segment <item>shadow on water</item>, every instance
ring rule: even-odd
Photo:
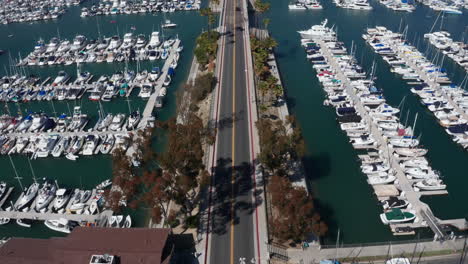
[[[306,177],[309,181],[313,181],[318,179],[322,177],[326,177],[330,174],[331,168],[331,161],[329,153],[321,152],[323,153],[319,153],[316,155],[308,155],[304,156],[303,161]]]

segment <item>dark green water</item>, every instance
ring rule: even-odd
[[[134,34],[144,34],[148,36],[154,31],[158,31],[158,26],[165,20],[162,14],[101,16],[99,17],[79,18],[80,9],[74,6],[69,12],[59,19],[54,21],[41,23],[0,25],[0,49],[6,50],[14,57],[18,57],[19,52],[23,57],[32,50],[36,41],[41,38],[47,41],[59,33],[61,38],[72,40],[75,35],[82,34],[90,38],[98,38],[98,22],[101,35],[108,36],[120,33],[121,38],[132,26],[136,27]],[[60,186],[72,188],[91,188],[106,179],[111,177],[111,161],[109,156],[98,155],[90,157],[81,157],[75,163],[64,158],[56,158],[39,159],[31,161],[35,174],[39,178],[45,177],[57,180]],[[170,13],[165,17],[178,24],[178,28],[164,31],[164,35],[175,37],[177,33],[184,47],[173,82],[168,90],[167,100],[163,109],[155,113],[158,119],[165,120],[174,115],[175,111],[175,94],[177,90],[187,77],[190,67],[195,39],[206,26],[206,18],[200,17],[197,11]],[[59,113],[69,113],[75,104],[81,105],[84,112],[92,117],[91,124],[95,123],[97,119],[97,103],[89,101],[85,95],[81,101],[59,102],[40,102],[22,103],[19,110],[16,104],[8,104],[11,113],[41,110],[53,116],[54,109]],[[11,224],[4,226],[0,226],[0,237],[8,236],[39,237],[57,236],[62,234],[47,229],[42,223],[37,223],[30,229],[19,227],[15,224]],[[11,197],[17,198],[20,191],[19,185],[14,178],[14,171],[7,157],[0,156],[0,179],[16,186],[15,191]],[[59,70],[65,70],[71,75],[76,75],[76,65],[68,66],[32,67],[26,69],[29,74],[34,74],[44,77],[51,76],[55,78]],[[125,63],[116,63],[112,64],[103,63],[99,64],[83,64],[82,71],[89,71],[96,76],[104,74],[111,74],[116,71],[124,69]],[[25,186],[32,183],[32,175],[26,156],[13,156],[13,160]],[[107,103],[102,104],[106,112],[116,113],[120,112],[129,113],[127,102],[121,98]],[[132,213],[134,226],[145,226],[147,219],[147,211],[143,208]],[[145,102],[137,97],[138,91],[134,90],[130,100],[132,110],[139,108],[143,112]],[[8,54],[3,54],[0,58],[0,76],[5,75],[5,68],[9,70],[8,64],[9,58]],[[149,70],[157,63],[143,62],[140,68]],[[155,142],[156,151],[161,151],[164,142]],[[136,70],[136,63],[129,63],[129,69]],[[1,112],[6,112],[2,103]],[[109,23],[113,19],[117,23]]]
[[[288,96],[288,104],[292,112],[296,115],[303,130],[308,152],[305,158],[307,177],[312,183],[316,204],[331,229],[325,243],[334,243],[339,228],[344,243],[355,243],[376,242],[394,239],[389,229],[380,222],[379,215],[382,210],[359,168],[357,153],[348,142],[348,137],[339,129],[333,108],[323,106],[324,93],[309,62],[305,59],[305,53],[300,45],[300,35],[295,31],[306,29],[328,17],[329,24],[338,28],[338,38],[350,49],[353,42],[357,49],[356,56],[360,62],[369,72],[373,61],[377,63],[377,86],[383,89],[388,103],[397,107],[404,96],[407,96],[404,113],[410,108],[410,123],[414,120],[415,112],[419,113],[416,134],[422,133],[421,144],[429,149],[428,157],[434,169],[441,171],[448,188],[449,196],[425,198],[438,218],[461,218],[468,214],[467,194],[468,178],[467,168],[468,154],[454,143],[437,123],[431,113],[420,105],[416,97],[412,95],[405,83],[396,75],[392,74],[383,60],[372,52],[361,37],[367,27],[379,25],[397,31],[401,22],[403,27],[408,25],[408,41],[414,41],[422,51],[427,50],[422,35],[429,32],[437,16],[435,12],[424,6],[418,6],[414,13],[398,13],[388,9],[374,0],[370,1],[375,10],[369,11],[356,11],[336,8],[332,1],[322,0],[323,10],[288,11],[288,1],[271,1],[271,10],[263,16],[272,19],[268,29],[279,44],[276,52],[282,77]],[[460,40],[468,22],[468,14],[458,16],[446,16],[444,20],[444,29],[448,30],[456,40]],[[444,65],[455,81],[461,81],[464,76],[463,70],[447,58]],[[261,17],[256,20],[263,26]],[[407,237],[404,239],[413,239],[416,237]]]

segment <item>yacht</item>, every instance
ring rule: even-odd
[[[61,136],[55,135],[52,135],[48,136],[42,136],[36,149],[35,156],[40,158],[44,158],[48,156],[53,150],[56,144],[60,137]]]
[[[66,72],[62,71],[61,70],[58,74],[58,75],[54,80],[52,84],[52,86],[57,86],[63,84],[65,84],[70,78],[70,77]]]
[[[145,35],[141,34],[137,36],[137,40],[135,46],[138,49],[140,49],[146,46],[147,42]]]
[[[326,26],[328,22],[327,18],[319,25],[313,25],[310,29],[301,31],[298,31],[298,32],[304,40],[305,39],[325,38],[334,37],[335,35],[334,31]]]
[[[60,132],[64,132],[68,129],[67,128],[71,122],[71,118],[66,115],[67,114],[63,114],[58,117],[57,124],[55,130],[55,131]]]
[[[123,114],[116,114],[113,118],[111,124],[109,126],[109,130],[114,131],[120,131],[123,124],[125,120],[125,115]]]
[[[141,115],[139,111],[135,111],[130,114],[126,123],[126,129],[128,130],[132,130],[136,129],[139,122],[141,118]]]
[[[388,175],[386,176],[382,176],[384,177],[378,176],[370,176],[368,180],[369,184],[374,185],[385,184],[389,184],[395,181],[396,179],[396,177],[392,175]]]
[[[106,179],[106,180],[97,185],[96,188],[98,190],[102,190],[112,185],[112,181],[110,179]]]
[[[83,155],[93,155],[95,150],[99,143],[99,137],[94,135],[88,135],[86,139],[85,143],[83,147]]]
[[[75,106],[73,116],[68,130],[71,131],[79,131],[83,129],[85,127],[89,120],[86,114],[81,113],[81,107],[79,106]]]
[[[99,131],[103,131],[108,128],[108,127],[111,123],[113,119],[113,115],[109,113],[103,118],[99,120],[95,127],[96,130]]]
[[[97,41],[98,45],[97,43],[96,50],[103,50],[107,48],[109,46],[110,42],[110,38],[103,38],[105,39],[101,39]]]
[[[36,54],[40,54],[45,52],[47,48],[42,39],[40,39],[36,44],[34,47],[34,52],[32,53]]]
[[[47,53],[51,53],[55,52],[58,48],[60,43],[58,39],[58,38],[55,37],[51,39],[49,43],[46,47],[47,47],[45,52]]]
[[[122,41],[119,36],[116,36],[116,35],[112,37],[108,46],[107,49],[111,51],[118,48],[122,45]]]
[[[1,183],[0,181],[0,199],[1,201],[6,194],[8,189],[7,186],[7,184],[6,183],[2,181]]]
[[[164,23],[163,23],[161,27],[164,28],[174,28],[178,25],[176,24],[171,22],[170,20],[166,19]]]
[[[56,194],[56,199],[55,199],[53,207],[55,211],[59,211],[60,209],[64,208],[66,204],[67,204],[71,197],[71,191],[66,189],[61,188],[63,189],[57,189],[55,196]]]
[[[70,137],[67,136],[63,136],[54,147],[51,153],[53,157],[60,157],[65,150],[68,149],[70,141]]]
[[[416,217],[414,213],[406,211],[402,211],[401,209],[395,208],[390,211],[385,213],[380,214],[381,221],[385,224],[394,224],[408,222],[413,221]]]
[[[406,208],[408,205],[409,204],[407,200],[400,199],[397,197],[391,197],[386,200],[382,201],[382,206],[383,204],[384,209],[401,208]]]
[[[431,179],[426,179],[418,182],[413,186],[419,188],[420,190],[431,191],[438,190],[442,190],[446,189],[446,185],[444,184],[443,184],[442,180],[434,178],[429,178]]]
[[[32,125],[33,117],[30,115],[29,115],[25,117],[24,118],[18,126],[16,130],[19,132],[23,132],[28,130],[31,126]]]
[[[153,91],[153,88],[151,84],[149,83],[145,83],[147,84],[143,84],[138,96],[144,99],[148,99],[151,95]]]
[[[304,3],[299,2],[295,2],[295,3],[288,5],[288,9],[291,10],[305,10],[307,9]]]
[[[82,147],[85,141],[84,136],[78,136],[71,146],[68,152],[70,155],[70,153],[74,155],[78,153]]]
[[[147,46],[146,47],[147,50],[155,50],[161,43],[160,39],[159,32],[156,31],[151,33],[151,36]]]
[[[72,44],[70,48],[70,51],[73,52],[77,52],[85,48],[87,39],[86,38],[85,36],[81,35],[77,35],[74,39]]]
[[[427,152],[427,150],[426,149],[416,148],[395,148],[394,150],[396,154],[397,154],[401,156],[412,157],[420,157],[424,156]]]
[[[127,215],[124,222],[122,226],[124,228],[131,228],[132,223],[131,216],[129,215]]]
[[[127,33],[124,35],[123,42],[120,48],[126,50],[124,49],[129,49],[133,47],[134,46],[136,41],[132,33]]]
[[[1,218],[0,219],[0,225],[5,225],[9,223],[11,219],[7,217],[3,217]]]
[[[115,137],[111,134],[109,134],[105,140],[99,147],[100,152],[103,154],[107,154],[113,149],[115,142]]]
[[[37,183],[33,183],[26,189],[22,192],[21,197],[15,206],[15,210],[20,211],[27,207],[33,200],[36,196],[38,192],[40,185]]]
[[[37,132],[43,127],[47,120],[47,116],[44,114],[40,113],[34,115],[32,121],[31,125],[28,130],[28,131],[33,132]]]
[[[158,67],[153,67],[148,75],[148,79],[153,82],[157,80],[158,79],[161,72],[160,73],[160,68]]]
[[[38,196],[36,200],[36,204],[35,208],[38,212],[47,207],[52,201],[54,199],[57,188],[54,182],[53,182],[49,180],[45,180],[43,184],[41,189],[38,192]]]
[[[64,218],[61,218],[57,220],[46,220],[44,223],[48,228],[58,232],[66,233],[70,233],[72,230],[74,226],[68,220]]]

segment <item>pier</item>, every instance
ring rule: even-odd
[[[447,194],[447,191],[426,191],[422,192],[416,191],[413,187],[413,182],[407,178],[403,170],[399,164],[400,159],[396,155],[392,155],[394,152],[392,145],[388,144],[386,137],[382,135],[382,132],[372,120],[371,116],[357,96],[350,81],[344,74],[340,66],[332,53],[329,49],[326,42],[322,40],[314,40],[321,48],[323,56],[327,59],[328,63],[336,73],[336,78],[340,80],[343,86],[352,100],[357,111],[363,119],[369,126],[369,131],[377,143],[377,149],[381,155],[387,158],[391,167],[394,171],[397,179],[394,184],[400,192],[400,196],[404,197],[410,204],[407,209],[415,211],[416,217],[415,222],[410,224],[406,223],[398,225],[390,224],[392,230],[399,226],[410,226],[414,228],[429,226],[439,239],[444,239],[445,235],[441,230],[439,219],[434,217],[430,208],[427,204],[423,203],[420,199],[422,195],[440,195]],[[444,223],[456,226],[460,226],[460,220],[445,220]]]
[[[160,91],[163,87],[164,81],[166,78],[169,69],[172,62],[175,58],[177,52],[176,51],[180,44],[180,40],[176,39],[175,43],[173,45],[169,55],[161,71],[161,75],[156,82],[154,86],[154,90],[147,102],[142,115],[142,119],[139,124],[138,129],[144,128],[152,116],[153,109],[155,108],[157,99],[160,93]]]

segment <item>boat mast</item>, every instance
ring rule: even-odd
[[[16,168],[10,155],[8,155],[10,162],[14,170],[16,178],[15,176],[15,179],[17,179],[22,190],[24,190],[24,186],[23,186],[21,181],[22,177],[19,176],[17,172]]]
[[[415,118],[414,123],[412,129],[412,138],[414,136],[415,132],[415,128],[418,117],[418,113],[417,112]]]

